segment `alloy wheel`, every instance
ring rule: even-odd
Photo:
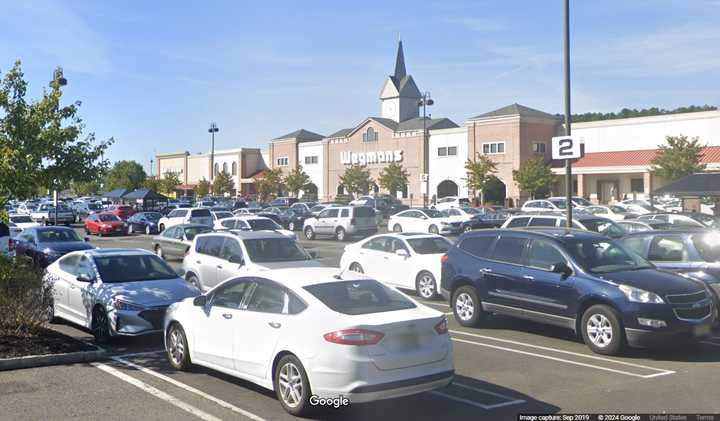
[[[432,298],[436,292],[435,281],[431,274],[425,273],[420,278],[418,282],[418,291],[421,297],[425,299]]]
[[[92,330],[96,342],[101,343],[107,343],[110,339],[111,335],[110,334],[109,321],[106,312],[103,310],[96,310],[93,319],[93,326]]]
[[[609,345],[613,338],[613,330],[609,319],[604,314],[594,314],[587,320],[586,331],[588,337],[593,344],[599,348],[603,348]]]
[[[175,365],[182,366],[185,355],[185,347],[184,342],[181,331],[177,327],[173,326],[171,329],[169,336],[168,345],[169,355]]]
[[[352,263],[349,268],[350,270],[351,271],[362,274],[364,273],[362,266],[358,263]]]
[[[151,234],[151,230],[149,225],[147,225],[145,231],[147,235],[150,235]]]
[[[295,231],[295,226],[294,222],[290,221],[288,225],[288,229],[291,231]]]
[[[393,231],[396,232],[402,232],[402,228],[399,224],[395,224],[393,228]]]
[[[156,250],[156,255],[162,259],[164,259],[164,254],[162,248],[159,246],[157,246],[155,252]]]
[[[127,234],[130,235],[134,233],[133,225],[131,224],[129,224],[127,230]]]
[[[284,402],[288,407],[295,408],[300,404],[303,394],[303,384],[300,372],[297,366],[291,362],[287,362],[280,369],[278,384],[280,391],[280,395]]]
[[[457,296],[455,304],[456,312],[459,318],[464,321],[469,320],[473,317],[474,311],[474,305],[472,297],[467,293],[463,292]]]
[[[432,224],[429,228],[429,233],[434,234],[438,234],[439,231],[438,230],[437,226],[433,225]]]

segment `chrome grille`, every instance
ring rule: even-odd
[[[674,309],[675,314],[678,319],[685,320],[701,320],[711,315],[712,307],[708,302],[708,304],[695,308],[678,309]]]
[[[154,329],[160,330],[164,328],[163,327],[164,319],[167,307],[157,307],[155,308],[141,311],[138,315],[142,318],[147,321],[152,325]]]
[[[697,292],[688,294],[681,294],[667,295],[666,298],[669,304],[689,304],[697,302],[707,298],[707,294],[705,290],[702,290]]]

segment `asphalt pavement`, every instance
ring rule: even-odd
[[[481,328],[465,328],[456,323],[447,304],[441,300],[423,303],[448,314],[454,349],[456,381],[446,389],[405,398],[351,406],[346,408],[317,410],[312,419],[384,420],[516,420],[519,413],[556,413],[681,412],[720,413],[720,401],[717,389],[720,372],[720,333],[695,347],[682,347],[660,350],[631,350],[621,357],[607,357],[594,354],[568,330],[497,316],[489,317]],[[193,419],[212,420],[251,419],[256,421],[294,419],[282,410],[272,392],[211,370],[196,368],[189,372],[174,372],[166,361],[160,336],[117,340],[106,348],[111,358],[101,363],[39,368],[0,373],[0,420],[131,419],[164,420]],[[338,265],[344,244],[331,240],[301,240],[304,246],[317,252],[321,261],[330,266]],[[98,247],[151,247],[148,236],[136,235],[131,237],[91,238]],[[90,342],[89,332],[67,324],[57,324],[54,328]],[[169,262],[178,269],[181,262]]]

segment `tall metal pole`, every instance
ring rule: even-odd
[[[564,40],[563,44],[564,68],[564,95],[565,121],[565,136],[571,136],[571,107],[570,84],[570,4],[570,0],[564,0]],[[572,195],[573,191],[572,174],[572,165],[570,159],[565,159],[565,165],[566,199],[566,227],[572,228]]]
[[[215,133],[219,131],[219,130],[215,122],[212,122],[209,129],[208,130],[211,134],[211,143],[210,166],[210,181],[212,181],[214,176],[214,146],[215,140],[214,142]]]
[[[423,104],[423,144],[424,154],[423,159],[424,163],[423,168],[423,174],[420,178],[425,178],[429,172],[429,144],[427,136],[426,123],[426,114],[427,98],[427,94],[424,94],[422,102]],[[425,179],[425,192],[423,192],[423,206],[428,208],[429,204],[429,177]]]

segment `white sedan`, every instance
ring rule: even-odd
[[[595,205],[584,208],[584,211],[588,213],[610,219],[614,221],[621,221],[627,219],[633,219],[639,215],[633,213],[629,211],[625,208],[621,206],[616,205],[612,205],[602,206]]]
[[[32,219],[29,215],[21,214],[10,214],[9,219],[13,224],[22,230],[26,229],[40,226],[41,224],[32,220]]]
[[[286,411],[294,415],[304,414],[318,400],[346,398],[350,404],[400,397],[445,387],[453,380],[454,372],[452,347],[445,314],[419,304],[403,294],[376,281],[351,272],[341,272],[335,268],[298,268],[264,272],[253,276],[230,278],[200,297],[188,299],[170,306],[165,317],[165,343],[169,362],[175,369],[187,369],[194,363],[252,382],[275,392],[280,403]]]
[[[391,216],[388,221],[388,231],[399,232],[427,233],[436,234],[446,234],[459,232],[461,228],[461,223],[457,221],[453,221],[443,213],[434,209],[420,208],[415,208],[400,212]]]
[[[437,297],[440,291],[441,267],[441,258],[447,251],[451,245],[450,241],[439,235],[400,233],[402,234],[384,234],[373,236],[353,244],[347,245],[340,261],[340,267],[370,276],[386,284],[396,287],[415,290],[418,295],[425,299],[432,299]]]

